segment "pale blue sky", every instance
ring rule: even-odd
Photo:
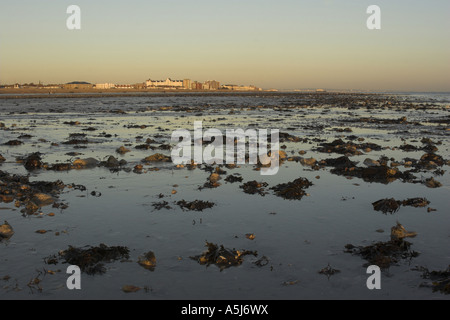
[[[411,0],[382,1],[344,0],[277,0],[182,1],[176,0],[153,1],[143,0],[115,1],[93,0],[22,0],[18,1],[2,1],[0,5],[0,83],[29,82],[59,83],[80,80],[92,82],[136,83],[149,79],[178,79],[189,78],[200,81],[214,79],[224,83],[253,84],[260,87],[284,89],[321,88],[374,90],[450,91],[450,0],[415,1]],[[66,28],[67,6],[75,4],[81,8],[81,30],[70,31]],[[381,7],[381,30],[366,29],[367,6],[375,4]]]

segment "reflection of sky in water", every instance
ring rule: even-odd
[[[82,297],[122,297],[120,289],[125,284],[152,287],[151,293],[140,292],[132,298],[257,298],[280,299],[321,298],[355,298],[374,297],[366,287],[365,260],[342,252],[346,244],[366,245],[376,241],[388,241],[391,226],[400,221],[407,229],[418,232],[418,236],[411,240],[413,249],[421,253],[409,266],[403,262],[389,271],[391,276],[382,278],[382,290],[375,294],[379,297],[435,298],[430,289],[418,287],[422,280],[419,272],[410,270],[412,265],[420,265],[435,270],[444,270],[449,263],[448,197],[450,182],[447,165],[444,176],[434,177],[444,185],[437,189],[430,189],[421,184],[404,183],[398,180],[389,184],[369,183],[357,178],[350,179],[330,174],[330,168],[312,170],[295,161],[285,161],[276,176],[262,176],[248,164],[235,169],[222,168],[229,174],[241,174],[244,182],[254,180],[268,182],[265,196],[245,194],[239,187],[242,183],[228,183],[222,179],[219,188],[198,190],[207,180],[209,173],[202,170],[175,169],[167,163],[160,170],[139,174],[123,171],[112,173],[104,168],[63,172],[44,171],[31,173],[31,180],[53,181],[59,179],[65,182],[86,185],[87,191],[65,189],[60,198],[70,205],[63,212],[47,207],[42,208],[44,213],[55,212],[55,217],[23,217],[13,204],[1,203],[0,218],[10,223],[16,232],[8,244],[1,244],[3,260],[0,266],[0,276],[9,275],[25,287],[35,269],[43,268],[63,270],[42,280],[43,294],[31,298],[73,298],[74,294],[65,288],[65,265],[51,266],[43,264],[43,258],[64,249],[69,245],[78,246],[105,244],[129,246],[133,262],[112,263],[104,276],[82,276]],[[419,127],[417,135],[407,136],[396,132],[409,129],[396,125],[379,128],[359,123],[344,123],[340,121],[352,115],[395,119],[404,115],[412,120],[447,115],[443,110],[398,112],[385,109],[374,114],[365,109],[353,110],[332,107],[325,114],[321,108],[296,109],[286,112],[263,108],[249,110],[246,106],[281,102],[260,98],[218,98],[216,102],[199,97],[189,97],[187,105],[234,105],[235,114],[229,114],[230,107],[188,112],[146,110],[145,107],[184,105],[186,99],[171,98],[152,103],[140,98],[113,98],[114,103],[94,99],[34,100],[0,101],[1,120],[8,128],[15,122],[16,127],[9,131],[2,130],[1,144],[25,133],[33,136],[20,147],[0,147],[0,152],[7,160],[0,169],[12,173],[27,174],[22,165],[14,162],[15,157],[38,151],[43,153],[43,160],[48,163],[67,162],[75,159],[66,152],[81,152],[80,158],[93,157],[103,161],[110,155],[127,160],[130,168],[147,156],[157,152],[169,154],[168,150],[136,150],[135,146],[144,143],[147,138],[156,138],[157,144],[168,143],[172,131],[179,128],[193,129],[193,121],[203,120],[203,128],[255,128],[277,129],[302,137],[325,139],[331,141],[341,136],[354,135],[387,148],[350,158],[361,163],[368,157],[376,159],[384,155],[399,161],[407,157],[418,159],[424,152],[404,152],[395,148],[406,142],[420,147],[421,130],[433,130],[432,126]],[[205,267],[188,258],[204,251],[205,240],[238,249],[258,250],[258,259],[264,255],[271,259],[268,266],[260,268],[251,263],[257,259],[248,255],[241,266],[220,272],[215,266]],[[371,202],[390,197],[400,200],[415,197],[426,197],[437,211],[428,213],[425,208],[403,207],[391,216],[373,210]],[[314,183],[302,200],[284,200],[275,196],[270,187],[304,176]],[[320,153],[313,150],[318,144],[310,140],[306,143],[284,142],[288,156],[299,156],[298,150],[308,151],[303,157],[314,157],[318,160],[341,155]],[[212,201],[217,205],[202,212],[182,211],[174,202],[183,199]],[[150,250],[155,251],[158,265],[153,273],[136,264],[138,256]],[[72,133],[85,133],[92,143],[84,149],[74,149],[72,145],[61,144]],[[448,160],[448,140],[440,132],[434,131],[428,137],[441,142],[438,153]],[[87,110],[73,113],[47,113],[45,108],[73,110],[72,105],[86,105]],[[317,272],[328,264],[342,272],[328,279]],[[0,296],[29,298],[28,289],[16,292],[0,290]],[[126,114],[111,114],[100,111],[111,106],[120,109],[133,109]],[[151,204],[166,200],[173,209],[156,211]],[[132,151],[123,155],[115,154],[115,149],[123,145]],[[352,127],[351,133],[339,133],[328,129]],[[21,109],[38,111],[43,109],[44,113],[20,114]],[[284,281],[300,280],[298,285],[282,286]],[[418,178],[433,176],[430,172],[415,173]],[[80,126],[68,126],[65,121],[80,121]],[[254,233],[256,238],[252,241],[245,238],[245,233]],[[52,230],[43,235],[34,233],[39,229]],[[130,125],[148,125],[143,129],[126,127]],[[91,196],[91,191],[101,192],[101,197]],[[145,170],[159,165],[144,165]],[[93,126],[96,131],[82,131]],[[113,135],[105,139],[103,132]],[[13,107],[17,113],[8,114]]]

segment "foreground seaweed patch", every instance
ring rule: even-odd
[[[172,208],[167,201],[161,201],[159,202],[153,202],[152,205],[155,209],[156,210],[160,210],[164,208],[166,209],[170,209]]]
[[[385,214],[389,212],[392,214],[398,211],[402,205],[405,206],[420,207],[424,207],[431,203],[425,198],[415,197],[417,198],[411,198],[401,201],[393,199],[395,198],[385,199],[381,199],[372,203],[373,208],[377,211],[381,211]]]
[[[245,184],[241,185],[240,187],[245,193],[252,194],[258,194],[262,196],[263,196],[268,193],[266,192],[265,191],[265,187],[267,187],[269,185],[265,182],[258,182],[255,180],[244,183]]]
[[[333,158],[322,160],[318,163],[321,166],[328,166],[335,167],[329,171],[333,174],[345,176],[361,178],[367,182],[375,182],[387,184],[398,179],[402,180],[403,182],[420,183],[420,181],[412,174],[412,170],[403,172],[396,167],[388,166],[388,160],[386,157],[382,157],[377,161],[371,159],[367,159],[364,161],[365,167],[359,167],[356,162],[351,161],[347,156],[343,156],[333,159]]]
[[[9,203],[15,201],[15,207],[24,207],[21,211],[22,213],[33,214],[42,207],[52,205],[57,206],[56,199],[65,187],[64,183],[60,180],[52,182],[44,181],[40,181],[30,182],[28,176],[12,175],[6,172],[0,170],[0,202]]]
[[[213,264],[219,267],[221,271],[226,268],[233,266],[237,266],[243,263],[243,256],[248,255],[252,255],[257,256],[257,251],[242,250],[228,249],[221,245],[214,244],[209,242],[206,242],[207,251],[203,252],[201,255],[190,257],[191,259],[196,260],[199,264],[208,266]]]
[[[67,263],[71,265],[77,265],[81,271],[91,275],[106,273],[106,269],[103,263],[109,263],[119,259],[124,260],[129,259],[129,250],[127,247],[119,246],[113,246],[109,247],[105,244],[101,244],[97,247],[86,246],[82,248],[78,248],[70,246],[66,250],[58,252],[58,256],[54,255],[46,258],[45,261],[48,264],[57,264],[59,260],[63,260],[63,263]]]
[[[203,211],[204,209],[211,208],[215,205],[213,202],[206,201],[200,200],[196,200],[189,202],[185,200],[181,200],[175,203],[184,210],[188,210]]]
[[[394,199],[395,198],[391,198],[389,199],[383,199],[376,201],[372,203],[373,208],[377,211],[381,211],[386,214],[388,212],[392,214],[396,212],[400,209],[401,202]]]
[[[361,256],[363,258],[369,262],[363,266],[376,265],[382,269],[386,269],[393,265],[397,264],[401,259],[410,259],[419,255],[419,253],[410,249],[411,243],[403,239],[407,237],[413,237],[417,234],[414,232],[408,232],[399,222],[397,225],[391,228],[391,240],[384,242],[377,242],[371,245],[365,246],[359,246],[357,247],[351,244],[346,244],[344,252],[345,252]]]
[[[431,287],[434,293],[438,291],[444,294],[450,294],[450,264],[445,271],[430,271],[424,267],[420,267],[416,270],[423,271],[422,278],[431,280],[431,284],[425,283],[420,286],[427,287]]]
[[[335,153],[347,155],[359,155],[364,154],[359,150],[366,150],[368,151],[373,150],[377,150],[377,151],[381,150],[381,146],[377,144],[373,143],[368,143],[356,144],[351,141],[344,142],[342,139],[337,139],[330,143],[321,143],[317,150],[318,152],[329,153]]]
[[[409,172],[402,172],[397,168],[389,167],[385,165],[379,165],[381,166],[361,167],[349,167],[335,168],[329,171],[334,174],[346,176],[362,178],[365,182],[377,182],[387,184],[396,180],[400,179],[405,182],[414,182],[417,178]]]
[[[293,200],[292,199],[298,200],[303,199],[301,198],[307,194],[304,189],[308,188],[313,185],[308,179],[304,178],[299,178],[291,182],[279,184],[271,189],[274,190],[276,195],[285,199]]]

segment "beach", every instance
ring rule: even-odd
[[[450,186],[449,165],[450,95],[443,93],[403,94],[396,93],[262,92],[233,93],[177,92],[65,93],[45,95],[30,92],[16,96],[9,93],[0,96],[0,218],[5,233],[0,238],[0,298],[11,299],[193,299],[448,299],[449,264],[448,248],[450,244],[448,198]],[[203,130],[214,129],[224,133],[229,129],[279,130],[280,160],[278,173],[262,176],[260,164],[203,163],[173,164],[170,153],[176,145],[170,138],[175,130],[194,131],[194,121],[202,121]],[[81,264],[81,290],[67,290],[67,266]],[[381,270],[381,290],[371,290],[366,286],[368,265],[378,265]],[[83,253],[99,259],[91,262]]]

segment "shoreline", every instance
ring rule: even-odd
[[[288,95],[338,95],[342,94],[349,95],[379,95],[384,93],[370,92],[355,92],[335,91],[331,92],[301,91],[273,91],[269,90],[257,91],[240,91],[218,90],[214,91],[206,90],[191,90],[187,91],[175,90],[116,90],[112,91],[104,90],[80,90],[58,89],[49,91],[41,89],[0,89],[0,99],[27,99],[50,98],[93,98],[116,97],[125,97],[178,96],[231,96],[246,95],[250,96],[261,95],[267,96]]]

